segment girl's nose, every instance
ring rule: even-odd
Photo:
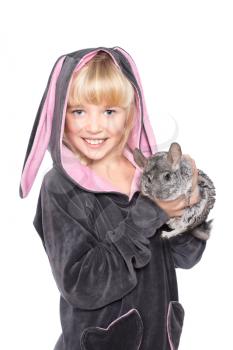
[[[102,131],[103,127],[101,124],[99,116],[96,114],[94,115],[93,113],[93,115],[89,117],[87,122],[86,129],[86,130],[91,132],[92,133],[97,133]]]

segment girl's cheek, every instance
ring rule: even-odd
[[[123,129],[125,124],[126,118],[126,117],[124,113],[117,113],[116,115],[110,116],[106,118],[103,119],[102,127],[109,130],[113,133],[117,133]]]
[[[113,135],[116,134],[122,133],[122,131],[124,128],[124,123],[114,122],[113,123],[109,124],[111,123],[108,124],[106,129]]]
[[[76,120],[68,118],[66,118],[65,123],[65,130],[66,128],[67,132],[74,133],[79,132],[82,128],[82,127]]]

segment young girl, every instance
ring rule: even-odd
[[[44,176],[33,223],[41,239],[60,293],[60,312],[62,332],[53,350],[174,350],[178,348],[184,317],[184,309],[179,301],[175,268],[191,268],[199,261],[207,243],[194,237],[188,232],[170,239],[160,238],[162,227],[171,217],[182,215],[187,203],[181,198],[171,201],[151,200],[140,193],[139,182],[142,171],[134,161],[132,151],[137,147],[148,157],[157,151],[155,137],[149,120],[139,75],[134,61],[126,51],[119,47],[100,47],[76,51],[60,57],[54,65],[32,129],[24,163],[20,187],[20,198],[27,197],[47,148],[53,160],[53,166]],[[194,160],[187,155],[193,163],[193,192],[189,206],[199,202],[197,190],[197,171]]]

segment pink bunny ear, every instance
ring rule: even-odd
[[[30,137],[23,168],[21,178],[19,193],[21,198],[26,197],[30,190],[33,184],[39,168],[49,144],[51,132],[55,99],[56,85],[57,80],[61,70],[64,60],[66,56],[61,56],[56,62],[53,68],[48,81],[47,86],[40,104],[33,127]]]

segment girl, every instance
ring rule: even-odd
[[[149,120],[139,75],[134,61],[126,51],[119,47],[99,47],[81,50],[61,56],[54,65],[32,129],[23,168],[20,186],[20,198],[27,197],[47,148],[53,160],[53,167],[44,175],[33,224],[41,239],[60,293],[60,312],[62,332],[53,350],[174,350],[178,348],[184,317],[184,309],[179,301],[175,268],[191,268],[199,261],[207,244],[188,233],[168,239],[160,238],[162,227],[171,217],[182,215],[187,203],[181,198],[171,201],[153,201],[139,192],[140,169],[134,161],[132,151],[137,147],[148,157],[157,151],[155,137]],[[199,202],[197,190],[197,171],[194,160],[187,155],[193,164],[193,192],[189,206]]]

